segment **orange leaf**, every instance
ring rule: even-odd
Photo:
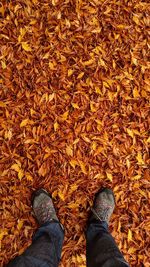
[[[80,166],[83,173],[86,174],[87,174],[86,167],[85,163],[83,161],[79,160],[78,161]]]

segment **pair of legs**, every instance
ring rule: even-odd
[[[52,200],[48,193],[45,190],[41,189],[36,191],[33,197],[33,209],[36,217],[40,225],[40,227],[37,231],[34,237],[31,245],[22,255],[17,257],[8,264],[8,267],[58,267],[60,261],[63,242],[64,237],[64,233],[63,226],[60,224],[54,208]],[[115,202],[113,192],[109,189],[105,188],[100,191],[96,196],[89,220],[86,234],[87,246],[86,254],[87,256],[87,267],[129,267],[123,256],[119,250],[113,238],[110,234],[108,230],[108,223],[115,206]]]

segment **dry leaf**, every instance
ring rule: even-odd
[[[27,51],[32,51],[31,47],[30,46],[27,42],[21,42],[22,47],[25,51],[29,52]]]
[[[76,165],[78,165],[78,161],[74,159],[71,159],[71,161],[69,161],[70,165],[75,169]]]
[[[148,233],[149,223],[147,219],[149,208],[149,187],[148,183],[150,175],[149,164],[149,146],[150,142],[149,131],[149,96],[150,92],[149,69],[149,50],[150,46],[148,42],[150,21],[149,16],[149,1],[84,1],[44,1],[33,0],[29,1],[1,1],[0,8],[0,97],[0,110],[1,170],[0,174],[2,187],[1,206],[2,211],[0,237],[2,241],[0,257],[4,266],[16,255],[24,252],[36,227],[35,221],[30,213],[30,202],[32,190],[44,187],[54,198],[61,222],[67,226],[66,243],[62,257],[61,265],[66,267],[79,266],[86,266],[84,229],[88,211],[93,204],[94,195],[101,187],[109,187],[113,189],[118,207],[113,215],[112,224],[113,235],[116,239],[118,245],[125,255],[130,266],[148,266],[149,260],[148,242],[149,238]]]
[[[141,152],[138,152],[136,158],[139,164],[145,164],[144,160],[143,160]]]
[[[20,123],[20,127],[25,127],[30,121],[28,118],[21,121],[23,122]]]
[[[71,106],[72,104],[73,108],[79,109],[79,107],[77,103],[72,103]]]
[[[87,174],[86,166],[84,162],[80,160],[78,160],[79,164],[81,168],[81,171],[85,174]]]
[[[74,70],[70,69],[68,71],[68,77],[70,77],[74,72]]]
[[[66,153],[67,155],[72,157],[73,155],[73,150],[71,146],[70,145],[66,147]]]
[[[128,242],[132,241],[132,232],[129,228],[128,233]]]
[[[54,123],[54,131],[57,131],[59,127],[59,125],[57,121]]]
[[[108,179],[112,182],[113,178],[112,174],[108,172],[106,172],[107,178]]]

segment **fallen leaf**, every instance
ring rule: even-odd
[[[74,159],[71,159],[69,162],[71,166],[75,169],[75,168],[78,164],[78,161]]]
[[[66,154],[69,156],[73,157],[73,151],[72,146],[68,145],[66,148]]]
[[[25,51],[29,52],[27,51],[32,51],[31,47],[30,46],[27,42],[21,42],[22,47]]]
[[[25,127],[30,121],[28,118],[21,121],[23,122],[20,123],[20,127]]]
[[[58,195],[61,200],[64,201],[65,201],[65,197],[64,194],[60,191],[58,191]]]
[[[70,77],[74,72],[74,70],[70,69],[68,71],[68,77]]]
[[[139,151],[137,154],[136,158],[138,162],[138,164],[141,164],[139,165],[144,164],[145,164],[144,160],[143,160],[141,152]]]
[[[86,174],[87,174],[86,165],[83,161],[79,160],[78,161],[80,166],[83,173]]]
[[[109,180],[112,182],[113,178],[112,174],[108,172],[106,172],[107,178]]]
[[[128,233],[128,242],[132,241],[132,232],[129,228]]]
[[[72,104],[73,108],[79,109],[79,107],[77,103],[72,103],[71,106]]]
[[[11,167],[11,169],[15,170],[17,172],[21,171],[20,170],[20,166],[17,164],[13,164]]]
[[[57,121],[54,123],[54,131],[57,131],[59,127],[59,125]]]

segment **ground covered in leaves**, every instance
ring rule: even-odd
[[[148,116],[149,106],[148,100],[150,91],[149,70],[149,47],[148,40],[149,36],[150,16],[149,1],[131,0],[40,0],[11,0],[1,1],[0,8],[0,116],[1,168],[0,174],[2,189],[2,229],[0,233],[1,245],[1,258],[2,266],[15,256],[22,253],[31,242],[31,237],[37,226],[31,212],[30,199],[33,190],[42,187],[46,188],[52,194],[61,221],[65,227],[66,233],[62,257],[61,267],[85,267],[85,239],[84,234],[89,208],[92,203],[95,192],[102,186],[110,186],[114,191],[116,197],[117,207],[111,221],[111,231],[125,256],[131,266],[149,266],[148,245],[149,236],[148,215],[148,179],[150,175],[148,167],[150,162],[148,152],[150,140],[148,135],[150,120]]]

